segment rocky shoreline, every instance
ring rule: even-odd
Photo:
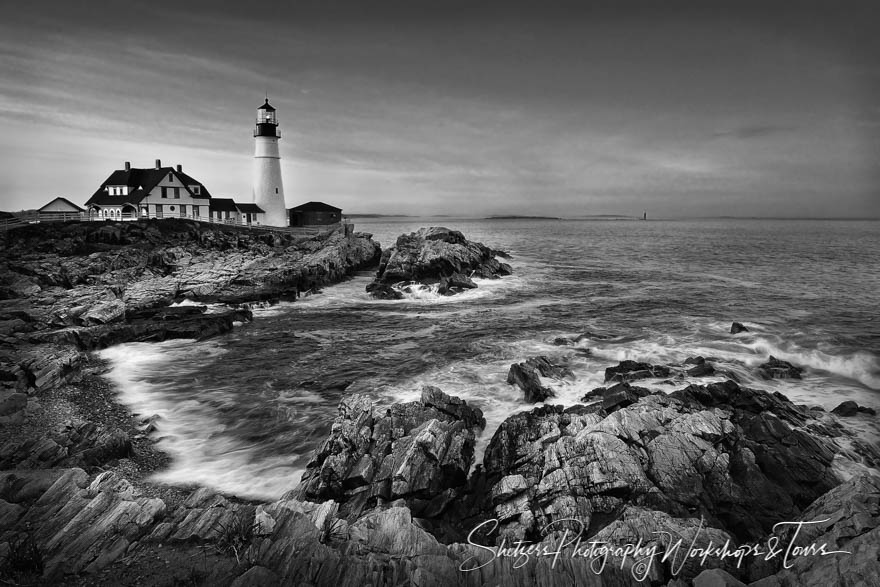
[[[120,585],[675,585],[869,585],[880,571],[880,448],[860,441],[848,428],[845,419],[874,417],[859,406],[843,405],[833,412],[794,404],[780,394],[744,387],[699,356],[671,366],[627,361],[607,367],[604,386],[588,393],[577,406],[553,405],[554,382],[581,376],[555,357],[526,357],[511,367],[508,383],[522,388],[524,403],[545,403],[509,416],[495,432],[478,466],[474,439],[487,432],[481,411],[431,385],[423,388],[419,400],[378,409],[366,395],[345,396],[328,438],[315,453],[300,483],[274,503],[242,501],[201,488],[160,488],[145,479],[168,459],[151,445],[149,419],[137,419],[120,406],[100,374],[103,366],[85,351],[123,341],[210,336],[248,317],[246,308],[211,309],[167,304],[182,299],[210,303],[291,297],[378,261],[378,247],[365,235],[334,235],[319,241],[273,241],[216,228],[209,234],[184,221],[176,228],[118,225],[71,228],[72,236],[49,239],[38,228],[6,242],[2,310],[3,396],[0,440],[0,579],[17,584]],[[758,368],[769,377],[800,377],[799,367],[772,358]],[[416,271],[423,280],[441,280],[462,272],[430,261],[439,273]],[[665,379],[674,391],[660,394],[635,384],[642,379]],[[457,243],[480,252],[475,262],[495,266],[495,252]],[[429,229],[409,258],[433,259],[419,252],[433,240]],[[805,549],[770,556],[773,544]],[[386,252],[378,283],[394,257]],[[107,259],[125,255],[122,266]]]

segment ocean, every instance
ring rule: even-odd
[[[142,417],[158,415],[158,446],[172,456],[172,466],[154,477],[157,482],[204,485],[245,498],[274,499],[296,486],[313,450],[326,438],[343,394],[368,393],[379,406],[418,399],[422,384],[432,384],[483,409],[488,427],[477,441],[477,462],[498,425],[512,413],[534,407],[523,402],[522,391],[505,383],[510,364],[541,354],[567,360],[577,379],[549,384],[558,391],[553,403],[574,404],[590,389],[603,385],[604,368],[626,359],[669,365],[699,355],[737,376],[743,385],[781,392],[796,402],[830,409],[848,399],[880,410],[880,268],[880,222],[808,220],[584,220],[399,218],[359,220],[356,227],[389,248],[398,235],[426,226],[445,226],[462,231],[467,238],[510,253],[514,275],[498,280],[477,280],[478,289],[447,298],[426,287],[399,301],[370,300],[363,291],[373,276],[369,271],[297,301],[254,310],[254,322],[239,325],[232,333],[205,341],[176,340],[159,343],[128,343],[101,351],[121,401]],[[806,368],[803,380],[760,380],[754,369],[771,355]],[[880,418],[860,417],[852,420],[861,435],[875,442],[880,438]],[[668,392],[681,387],[649,379],[638,384]],[[750,332],[730,335],[732,321],[745,323]],[[554,339],[583,335],[575,345],[558,346]],[[723,377],[693,379],[705,384]]]

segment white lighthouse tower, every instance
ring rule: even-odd
[[[253,195],[254,202],[265,212],[265,224],[272,226],[288,226],[288,216],[281,173],[279,145],[280,134],[275,108],[271,106],[267,97],[265,103],[258,108],[254,133],[255,141]]]

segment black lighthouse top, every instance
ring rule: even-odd
[[[259,136],[274,137],[280,138],[280,132],[278,128],[278,122],[276,116],[276,110],[268,102],[268,98],[266,98],[265,103],[257,109],[257,113],[256,126],[254,132],[255,137]]]

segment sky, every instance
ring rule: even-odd
[[[267,92],[280,120],[282,169],[288,207],[317,199],[343,208],[344,213],[581,216],[611,214],[673,218],[715,216],[802,217],[880,217],[880,36],[874,31],[880,12],[869,2],[729,2],[706,0],[691,2],[570,2],[276,1],[237,3],[179,0],[30,2],[0,5],[0,210],[36,209],[58,195],[82,205],[109,175],[129,160],[135,168],[179,164],[217,196],[252,202],[253,123]]]

